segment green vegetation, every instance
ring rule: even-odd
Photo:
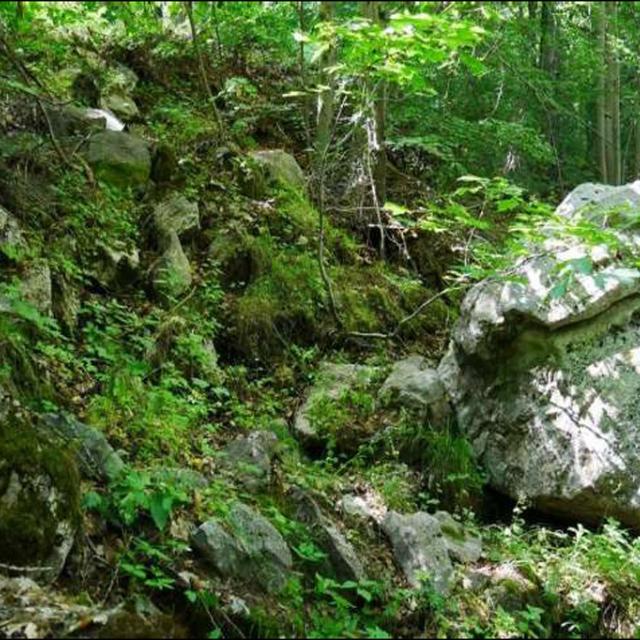
[[[160,610],[189,628],[189,634],[212,637],[623,637],[640,634],[640,542],[617,523],[537,522],[523,504],[502,503],[486,492],[489,475],[448,403],[443,419],[415,402],[385,402],[380,391],[396,363],[416,353],[435,371],[469,288],[484,278],[509,280],[514,264],[552,234],[608,249],[627,267],[640,265],[638,251],[625,244],[618,232],[637,228],[637,209],[613,208],[607,230],[587,215],[572,220],[553,213],[553,206],[581,181],[618,185],[638,177],[640,164],[638,3],[562,2],[129,2],[2,2],[0,14],[0,575],[28,574],[51,558],[61,520],[71,522],[75,546],[52,588],[66,600],[108,610],[132,601],[140,611]],[[449,593],[438,593],[429,574],[415,588],[392,547],[383,520],[386,513],[447,512],[484,546],[481,557],[453,564]],[[292,555],[284,588],[271,593],[246,578],[248,562],[266,573],[277,543],[247,558],[227,540],[214,540],[235,570],[226,572],[196,549],[193,532],[204,523],[217,522],[230,539],[229,514],[238,501],[266,519]],[[54,444],[42,428],[43,414],[72,413],[111,445],[126,470],[113,479],[80,478],[73,457],[87,442]],[[561,356],[582,325],[550,333],[534,325],[509,342],[522,370]],[[297,430],[297,419],[324,362],[367,365],[373,374],[314,395],[306,408],[313,446]],[[559,264],[548,304],[562,299],[579,279],[596,274],[595,259],[582,256]],[[192,209],[178,212],[161,233],[156,207],[178,194]],[[288,154],[279,173],[258,152],[277,150]],[[433,399],[410,377],[408,394],[428,406]],[[370,513],[349,512],[348,497],[360,499]],[[491,362],[508,384],[516,369]],[[293,497],[298,490],[316,506],[302,508]],[[334,560],[348,546],[358,563]],[[15,477],[27,478],[19,505]],[[273,450],[251,438],[277,439]],[[572,354],[577,371],[591,364]],[[634,390],[636,371],[623,381]],[[620,306],[625,321],[636,311]]]

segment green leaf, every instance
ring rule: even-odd
[[[171,496],[160,493],[156,493],[151,496],[149,503],[149,510],[154,523],[158,529],[162,531],[165,527],[169,519],[173,504],[173,497]]]

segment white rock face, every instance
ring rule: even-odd
[[[438,369],[455,406],[457,416],[495,488],[515,498],[528,500],[540,509],[566,517],[594,521],[609,515],[631,525],[640,525],[640,467],[637,463],[640,435],[640,270],[623,264],[621,256],[637,254],[640,237],[640,182],[620,187],[583,184],[566,197],[555,213],[569,221],[588,220],[612,231],[618,246],[589,246],[577,239],[559,238],[550,231],[547,240],[508,274],[480,282],[466,296],[448,353]]]

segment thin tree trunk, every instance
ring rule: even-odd
[[[607,152],[606,101],[606,19],[604,2],[595,2],[592,7],[592,14],[598,54],[597,84],[596,91],[596,162],[599,169],[600,179],[603,183],[608,183]]]
[[[604,111],[606,182],[612,184],[621,184],[621,147],[620,124],[620,96],[619,59],[615,41],[617,17],[617,1],[604,2],[604,54],[605,70],[604,93],[603,97],[604,103]]]
[[[556,89],[560,71],[560,61],[558,37],[559,28],[555,2],[542,2],[540,9],[540,32],[539,67],[546,75],[549,82],[549,89],[554,101],[557,100]],[[559,147],[560,135],[560,120],[559,113],[553,104],[546,108],[544,128],[547,140],[554,150],[556,158],[556,179],[561,182],[561,167],[559,159],[560,155]]]
[[[372,170],[374,179],[377,201],[384,205],[386,199],[386,170],[387,160],[385,146],[385,133],[387,102],[387,90],[386,83],[379,80],[371,90],[373,98],[374,133],[375,137],[374,143],[375,147],[372,151]],[[382,3],[378,1],[367,1],[362,3],[363,15],[376,24],[382,24]]]
[[[320,79],[322,84],[325,88],[318,95],[317,123],[315,140],[314,167],[316,180],[321,184],[319,188],[323,188],[326,156],[330,142],[334,113],[335,94],[333,79],[323,70],[335,64],[336,60],[336,50],[331,46],[322,57],[320,61],[321,68]],[[322,1],[319,8],[319,17],[321,22],[332,22],[334,15],[334,2]]]
[[[211,104],[216,121],[219,127],[220,134],[224,136],[224,127],[220,113],[215,103],[215,99],[208,81],[203,56],[201,51],[193,13],[193,3],[191,0],[185,3],[188,18],[191,32],[193,45],[197,60],[201,82],[204,90]]]
[[[620,109],[621,97],[620,74],[620,57],[617,48],[618,20],[618,2],[612,1],[605,5],[610,10],[609,29],[610,40],[609,43],[611,67],[609,73],[611,80],[611,87],[610,91],[612,122],[612,146],[613,150],[612,169],[613,173],[612,176],[614,184],[621,184],[623,180],[621,132],[621,116]]]

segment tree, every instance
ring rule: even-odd
[[[594,31],[597,39],[598,61],[596,100],[597,159],[601,180],[606,183],[618,184],[622,181],[620,114],[620,67],[616,36],[617,32],[617,2],[594,2],[593,10]]]

